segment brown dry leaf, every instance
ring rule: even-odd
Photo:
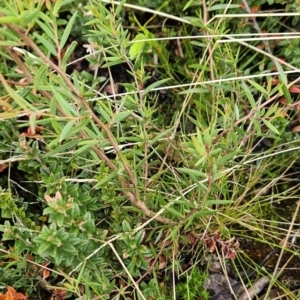
[[[158,268],[159,270],[164,269],[167,265],[167,260],[165,256],[164,255],[160,255],[159,258],[159,263],[160,261]]]
[[[105,92],[110,95],[117,95],[119,90],[119,85],[115,84],[111,85],[113,84],[107,84],[104,88],[104,92]]]
[[[196,237],[192,234],[188,234],[187,237],[189,240],[191,245],[194,246],[197,242],[198,241]]]
[[[47,279],[50,275],[51,273],[49,269],[44,268],[41,270],[42,276],[43,279]],[[48,264],[49,266],[49,262],[45,262],[41,264],[46,267]]]

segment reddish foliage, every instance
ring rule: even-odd
[[[213,252],[217,250],[217,249],[223,253],[225,257],[225,258],[234,259],[236,258],[236,249],[239,248],[239,243],[238,241],[234,242],[235,238],[234,237],[226,241],[223,240],[219,232],[217,232],[211,235],[207,234],[205,234],[201,239],[204,244],[205,244],[209,251],[209,252]]]
[[[251,12],[254,13],[258,13],[256,12],[260,11],[260,6],[254,6],[251,8]]]
[[[5,164],[0,164],[0,173],[4,171],[4,170],[9,166]]]
[[[6,294],[4,294],[0,293],[0,300],[25,300],[29,299],[25,295],[21,293],[17,293],[15,289],[9,286],[8,285]]]
[[[66,295],[66,291],[59,289],[55,289],[54,291],[51,299],[60,300],[64,300]]]

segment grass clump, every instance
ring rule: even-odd
[[[289,244],[297,234],[294,225],[299,221],[291,216],[299,195],[298,171],[299,139],[297,60],[290,44],[298,43],[289,21],[278,15],[249,16],[251,22],[245,22],[250,8],[236,3],[202,4],[191,2],[167,6],[168,2],[156,1],[150,9],[136,4],[90,0],[83,3],[76,1],[32,1],[27,3],[4,1],[0,20],[1,84],[0,95],[1,113],[0,167],[1,243],[0,266],[7,275],[0,277],[1,287],[16,290],[35,298],[110,299],[208,299],[208,294],[200,287],[210,272],[198,268],[209,252],[218,253],[220,262],[231,260],[232,269],[247,271],[245,266],[259,269],[260,259],[247,254],[244,244],[257,240],[267,247],[280,248],[282,254],[273,271],[283,262],[298,256],[297,243]],[[280,283],[276,274],[269,271],[270,286],[279,285],[286,294],[293,295],[294,290]],[[187,271],[186,282],[174,283]],[[291,205],[291,212],[281,213],[286,204]],[[295,8],[289,3],[286,13]],[[267,4],[261,1],[261,12]]]

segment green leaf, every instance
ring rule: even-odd
[[[52,12],[55,17],[57,17],[59,14],[58,13],[60,9],[63,4],[64,0],[56,0],[55,3],[54,8],[53,6],[53,10]]]
[[[262,86],[255,82],[255,81],[248,79],[248,81],[250,84],[264,95],[265,99],[268,99],[269,97],[269,95],[266,89]]]
[[[184,7],[183,10],[184,11],[190,7],[195,5],[195,1],[193,0],[189,0]]]
[[[278,111],[282,110],[278,108],[279,102],[277,102],[277,103],[270,107],[267,112],[266,112],[264,116],[267,117],[269,117],[276,114],[277,112],[278,114]]]
[[[19,18],[19,16],[7,16],[3,17],[0,17],[0,24],[19,24],[22,20],[23,19]]]
[[[88,140],[84,141],[81,141],[78,145],[79,148],[76,150],[72,156],[69,161],[71,161],[76,156],[81,155],[79,154],[84,153],[89,149],[93,147],[93,146],[98,144],[100,142],[97,140]],[[79,147],[80,146],[82,147]]]
[[[31,23],[32,25],[36,20],[39,15],[40,15],[40,11],[39,9],[35,9],[32,11],[24,11],[20,16],[21,19],[23,19],[23,23],[22,21],[24,27]]]
[[[198,177],[205,178],[207,178],[207,174],[206,174],[203,172],[199,170],[186,168],[177,168],[177,170],[186,174],[192,174]]]
[[[124,220],[122,222],[122,228],[123,232],[131,232],[132,230],[132,229],[128,221]]]
[[[238,153],[238,151],[232,151],[232,152],[224,156],[223,155],[217,160],[216,165],[220,166],[229,161],[233,161],[232,160]]]
[[[69,151],[74,147],[81,141],[77,139],[72,141],[71,141],[64,144],[58,147],[56,147],[51,151],[45,154],[44,157],[47,158],[55,155],[55,154],[63,152],[67,150]]]
[[[290,92],[287,86],[285,85],[284,85],[281,87],[283,92],[284,97],[289,105],[290,104],[292,103],[292,100]]]
[[[256,119],[252,119],[251,121],[253,124],[255,128],[256,132],[257,135],[261,135],[261,126],[260,122]]]
[[[274,60],[276,67],[279,73],[279,75],[280,81],[285,85],[283,86],[287,86],[288,82],[288,80],[286,74],[281,65],[277,60]]]
[[[198,94],[204,94],[209,93],[212,91],[204,87],[200,87],[202,88],[191,88],[187,90],[183,91],[178,94],[182,95],[191,94],[197,93]]]
[[[111,123],[112,125],[116,123],[120,122],[125,119],[132,114],[131,111],[125,111],[117,113],[117,115],[115,115],[112,119]]]
[[[120,1],[116,9],[115,13],[116,17],[117,15],[118,17],[121,12],[125,3],[126,3],[126,0],[121,0],[123,1]]]
[[[276,134],[280,135],[280,134],[276,127],[273,125],[268,121],[264,119],[263,120],[264,124],[273,132]]]
[[[175,200],[174,203],[177,204],[184,206],[187,208],[193,209],[195,208],[195,204],[192,203],[186,200]]]
[[[181,219],[184,218],[184,215],[173,208],[171,207],[164,207],[166,211],[177,217]]]
[[[103,105],[103,108],[101,104],[100,103],[101,107],[100,105],[99,108],[98,107],[101,116],[104,118],[107,123],[111,123],[111,119],[109,115],[109,114],[105,111],[109,109]]]
[[[38,70],[34,79],[34,84],[33,89],[35,90],[39,90],[40,85],[43,80],[47,79],[46,74],[49,68],[50,67],[46,64],[44,65],[42,65]]]
[[[9,46],[13,47],[14,46],[20,46],[20,42],[16,41],[0,41],[0,46]]]
[[[245,83],[245,82],[242,81],[241,83],[247,97],[249,101],[252,108],[253,109],[257,108],[256,107],[256,103],[252,94],[252,93],[249,88]]]
[[[56,39],[53,28],[48,24],[51,22],[45,22],[45,23],[38,20],[37,19],[37,23],[41,28],[46,35],[54,42],[56,42]]]
[[[206,201],[205,202],[205,206],[219,205],[223,205],[235,203],[234,202],[233,200],[208,200]]]
[[[67,48],[63,57],[62,61],[61,65],[62,63],[62,68],[64,68],[65,69],[71,56],[74,53],[76,46],[79,44],[75,41],[73,41]]]
[[[236,120],[239,120],[240,116],[239,107],[235,102],[234,107],[234,111]]]
[[[231,5],[225,4],[218,4],[210,6],[209,6],[207,10],[208,11],[222,10],[223,11],[232,9],[237,8],[238,10],[241,6],[238,4],[229,4]]]
[[[107,62],[102,65],[102,68],[106,68],[117,65],[124,63],[124,61],[118,57],[106,57],[105,59]]]
[[[27,101],[24,99],[16,92],[9,86],[4,78],[0,72],[0,80],[5,88],[9,94],[14,100],[22,109],[27,110],[35,111],[38,110]]]
[[[167,78],[165,79],[160,80],[156,82],[155,82],[147,87],[143,92],[143,95],[145,95],[149,92],[157,87],[162,85],[163,84],[169,81],[171,79]]]
[[[85,130],[87,125],[90,123],[90,118],[92,117],[87,117],[81,121],[75,128],[73,128],[65,138],[69,138],[75,135],[82,130]]]
[[[60,48],[63,49],[68,39],[72,29],[73,29],[73,26],[77,16],[77,10],[70,19],[65,29],[60,41]]]
[[[193,144],[197,151],[199,155],[204,156],[202,157],[206,157],[206,153],[205,146],[203,142],[202,136],[200,131],[198,129],[197,132],[197,137],[193,136],[191,136],[191,137]]]
[[[34,32],[33,35],[45,48],[47,50],[49,50],[52,55],[57,56],[57,52],[54,44],[52,44],[54,43],[49,41],[43,36],[42,36],[36,32]]]
[[[51,84],[50,89],[51,89],[56,102],[60,106],[63,111],[63,113],[67,116],[71,117],[72,116],[78,116],[78,111],[75,110],[73,105],[67,101],[64,97],[53,84],[52,86]]]
[[[144,230],[140,230],[135,236],[135,239],[136,243],[140,245],[141,244],[143,240],[145,235],[145,231]]]
[[[129,53],[129,57],[131,60],[139,58],[139,57],[143,52],[145,45],[145,41],[143,41],[147,39],[147,37],[142,33],[138,33],[135,37],[130,45]]]
[[[104,178],[97,182],[97,183],[94,187],[94,189],[98,189],[101,188],[106,185],[107,187],[107,184],[111,181],[113,181],[116,177],[116,176],[118,173],[118,171],[115,171],[111,173]]]
[[[72,120],[68,122],[64,127],[60,135],[59,142],[61,143],[68,135],[72,128],[76,122],[76,120]]]

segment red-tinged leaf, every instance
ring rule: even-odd
[[[226,241],[227,244],[232,244],[233,241],[234,243],[235,237],[233,237]]]
[[[291,86],[289,89],[290,92],[299,94],[300,92],[300,87],[298,86]]]
[[[288,103],[286,99],[286,98],[283,97],[279,99],[279,103],[286,105],[288,105]]]
[[[53,198],[48,195],[45,195],[44,197],[47,203],[48,201],[48,203],[54,200]]]
[[[226,258],[234,260],[236,257],[236,253],[232,251],[229,251],[227,255],[226,254]]]
[[[4,170],[9,166],[5,164],[0,164],[0,173],[4,171]]]
[[[221,251],[224,255],[225,253],[225,257],[229,251],[228,246],[227,248],[226,244],[222,244],[221,247]]]
[[[154,265],[156,261],[154,258],[149,258],[148,260],[149,264],[149,268],[153,268]]]
[[[57,300],[64,300],[66,295],[66,291],[59,289],[55,289],[54,292],[54,296],[55,296]]]
[[[7,288],[8,291],[7,291],[5,300],[23,300],[23,299],[25,300],[27,297],[21,293],[17,293],[14,288],[13,288],[9,286]]]
[[[57,200],[61,200],[62,198],[62,196],[60,192],[58,190],[55,195],[55,199]]]
[[[238,242],[237,240],[233,246],[235,249],[238,249],[240,246],[239,240]]]
[[[43,269],[42,272],[42,277],[43,279],[47,279],[50,275],[51,274],[50,270],[47,269]]]
[[[214,237],[215,240],[220,240],[221,236],[219,232],[215,232]]]
[[[35,129],[34,127],[32,131],[31,127],[28,127],[27,131],[26,134],[27,132],[26,136],[31,136],[35,134]]]
[[[48,202],[60,200],[62,199],[62,196],[60,192],[58,191],[57,191],[54,197],[48,196],[50,195],[45,195],[44,197],[46,201],[46,202],[50,203]]]
[[[258,49],[264,49],[265,47],[265,45],[264,44],[260,44],[256,46]]]
[[[251,8],[251,12],[253,13],[257,13],[260,9],[260,6],[255,6]]]
[[[216,242],[211,239],[207,241],[206,244],[206,245],[209,250],[209,252],[214,252],[216,248]]]
[[[280,83],[279,79],[275,78],[273,78],[271,82],[271,85],[276,85]]]
[[[292,129],[292,132],[300,132],[300,125],[298,125],[296,126]]]
[[[188,237],[189,240],[191,245],[195,245],[197,241],[197,239],[193,234],[189,234]]]

